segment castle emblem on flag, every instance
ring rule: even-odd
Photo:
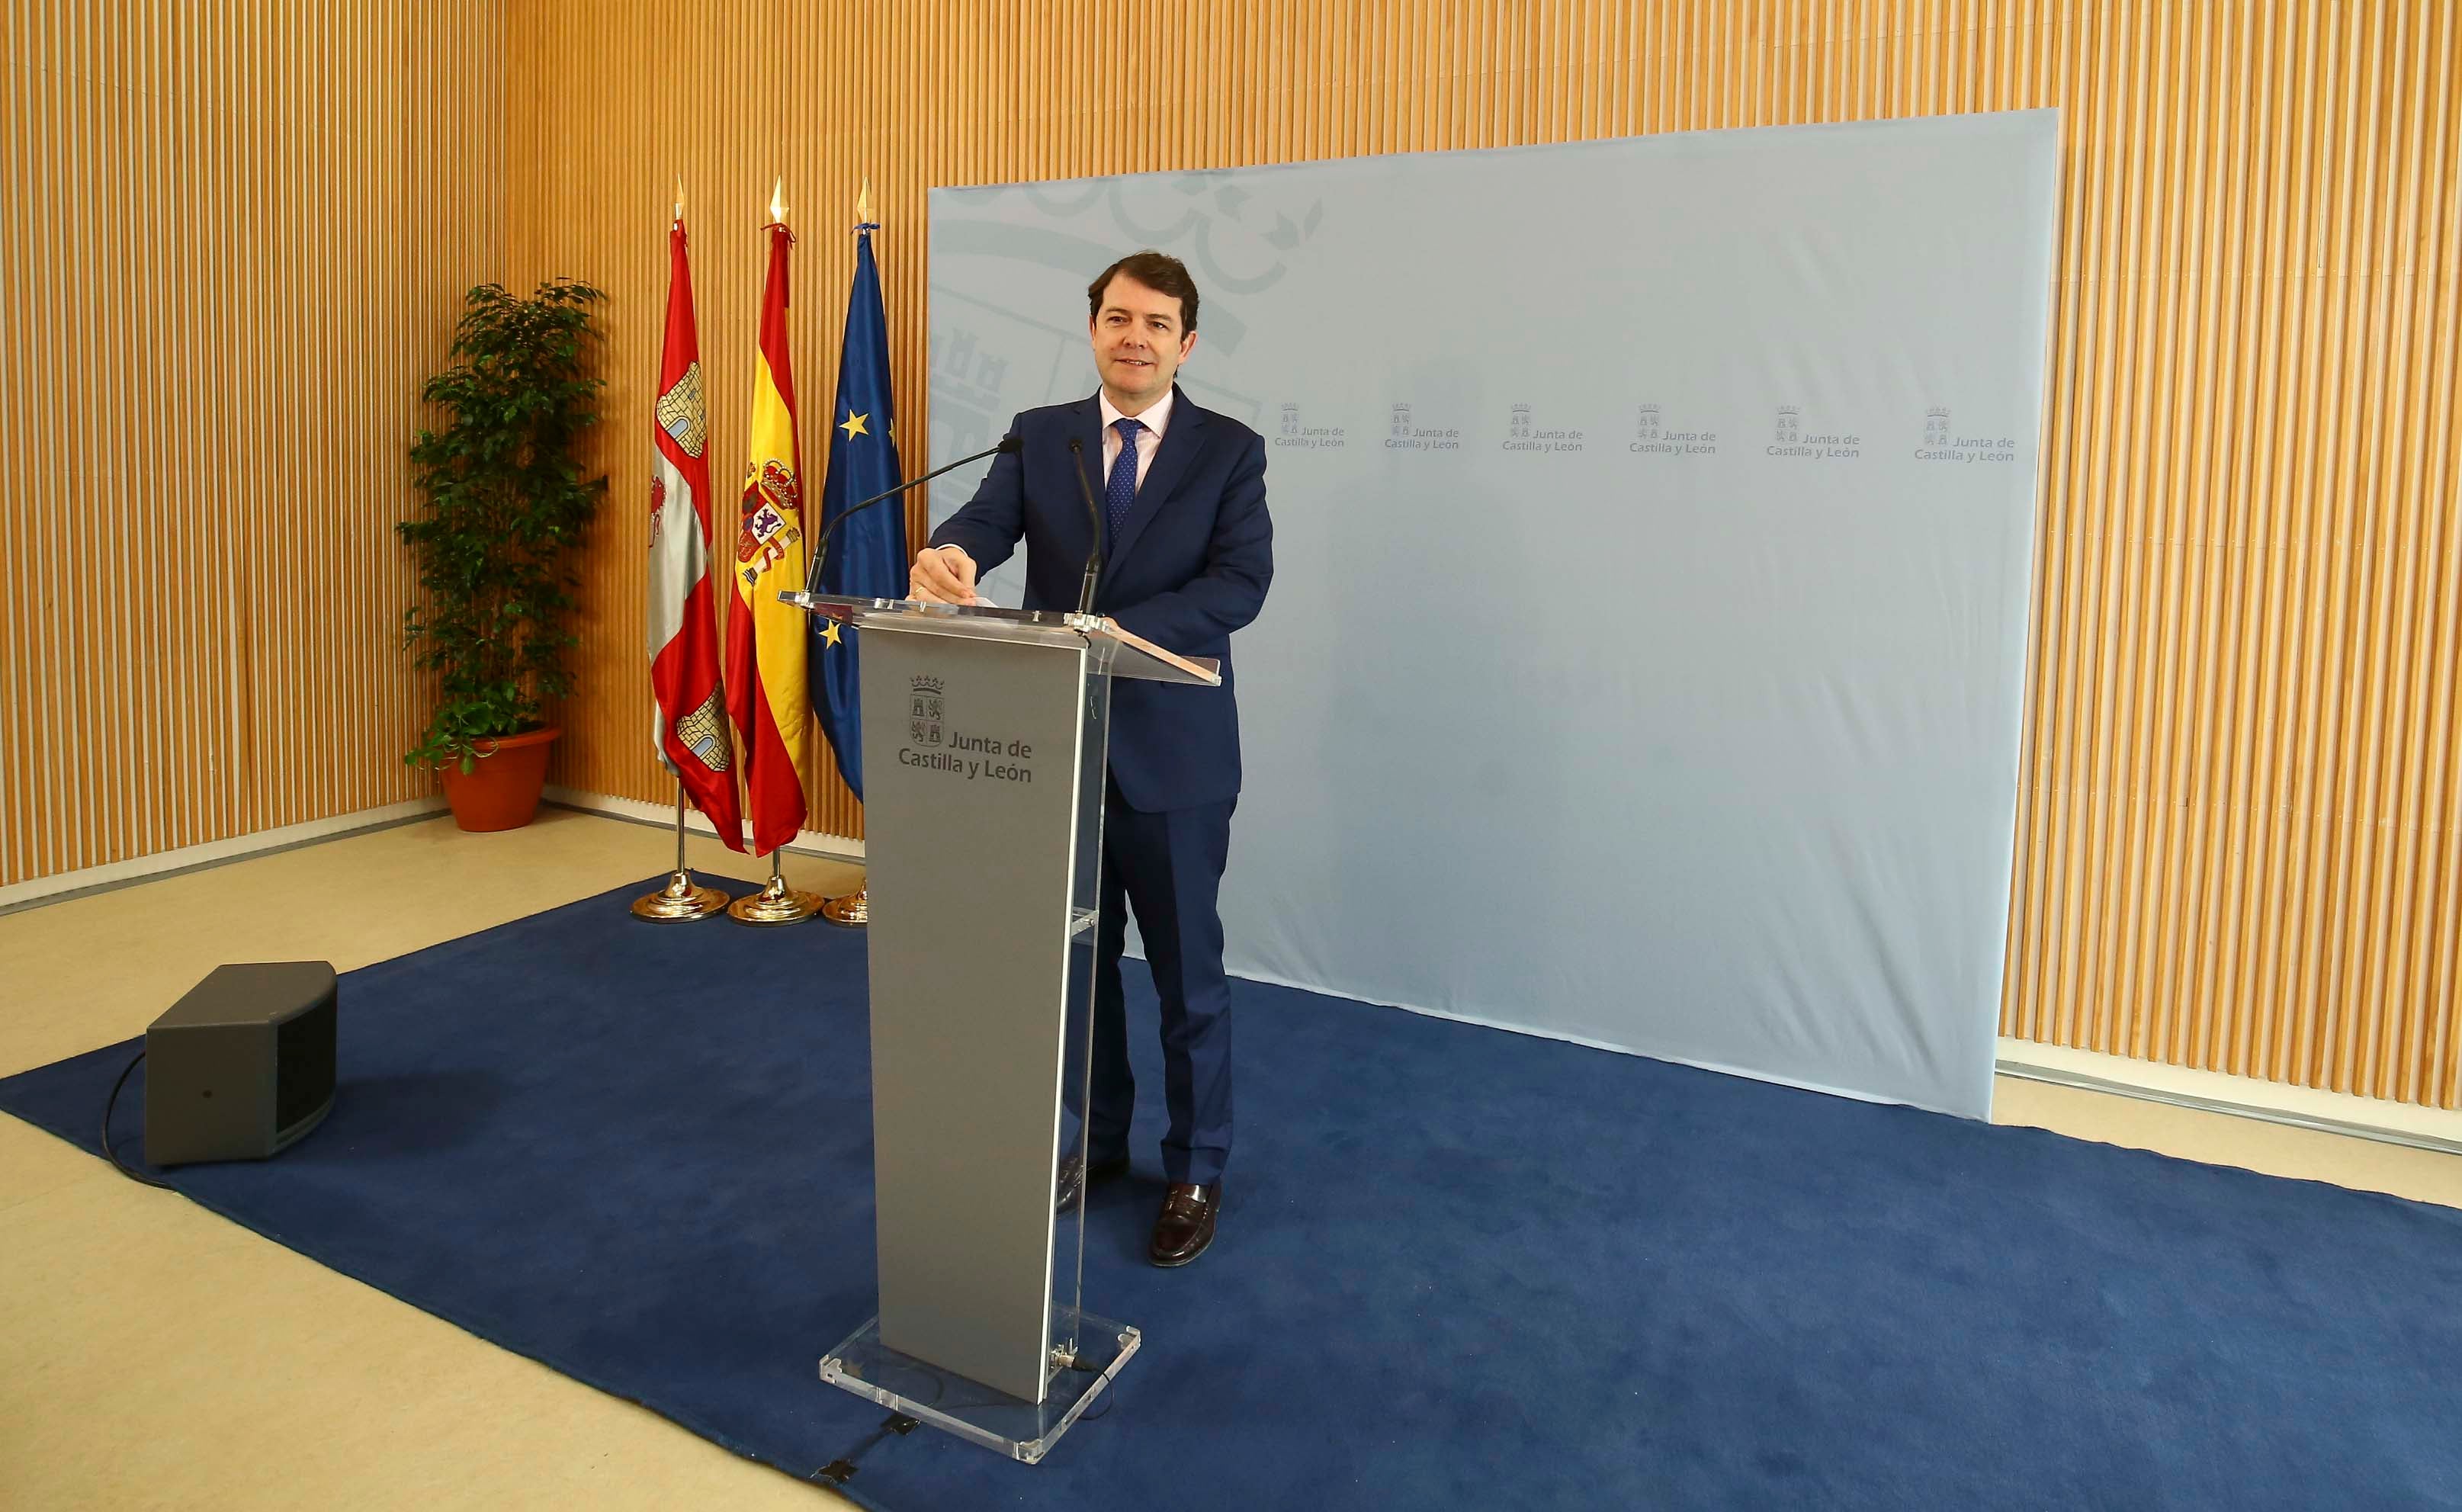
[[[691,458],[702,456],[706,435],[706,410],[697,358],[659,398],[656,406],[659,423]]]
[[[714,772],[725,772],[730,767],[732,754],[719,690],[714,686],[707,699],[699,706],[676,722],[675,732],[679,741]]]

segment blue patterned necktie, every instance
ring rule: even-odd
[[[1109,537],[1116,540],[1125,524],[1136,494],[1138,457],[1137,436],[1146,428],[1137,420],[1124,417],[1112,423],[1122,442],[1119,453],[1109,473],[1106,489]]]

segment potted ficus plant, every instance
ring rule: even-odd
[[[486,832],[526,825],[536,810],[551,744],[560,732],[545,720],[544,705],[571,689],[565,654],[579,638],[569,628],[578,584],[574,566],[583,532],[607,485],[604,476],[586,477],[577,456],[580,436],[596,419],[591,308],[602,293],[585,283],[551,279],[525,298],[491,283],[470,290],[450,348],[451,365],[427,380],[421,397],[444,412],[442,428],[419,430],[410,454],[422,508],[395,527],[416,560],[423,600],[405,613],[405,638],[420,668],[437,674],[439,701],[422,737],[404,762],[438,769],[460,828]]]

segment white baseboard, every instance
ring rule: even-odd
[[[58,900],[65,895],[99,890],[166,874],[184,871],[419,819],[446,810],[440,794],[91,867],[0,887],[0,913],[38,902]]]
[[[657,804],[549,785],[542,797],[549,803],[672,830],[675,818],[673,804]],[[791,853],[861,865],[866,855],[863,840],[807,830],[782,848]],[[698,809],[686,808],[687,830],[716,839],[716,828]],[[749,843],[750,829],[746,826],[745,839]]]
[[[2221,1072],[2194,1069],[2002,1037],[1997,1044],[1997,1069],[2001,1074],[2135,1097],[2174,1105],[2462,1156],[2462,1112],[2292,1086]]]

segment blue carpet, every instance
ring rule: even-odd
[[[2462,1506],[2462,1213],[1786,1089],[1288,990],[1237,983],[1241,1127],[1221,1238],[1194,1268],[1156,1272],[1139,1255],[1158,1189],[1159,1087],[1151,1002],[1132,967],[1132,1025],[1142,1094],[1134,1177],[1097,1190],[1090,1210],[1089,1304],[1147,1331],[1105,1415],[1074,1428],[1045,1465],[1027,1468],[925,1430],[869,1449],[847,1491],[876,1507],[1271,1508],[1509,1506],[2179,1507]],[[870,1313],[873,1292],[863,940],[830,928],[644,927],[623,913],[639,884],[346,976],[339,1100],[326,1126],[275,1161],[182,1169],[169,1178],[194,1200],[348,1274],[800,1478],[865,1444],[884,1414],[816,1380],[816,1357]],[[91,1149],[101,1099],[132,1049],[119,1045],[0,1082],[0,1107]],[[142,1071],[123,1097],[117,1140],[138,1150]]]

